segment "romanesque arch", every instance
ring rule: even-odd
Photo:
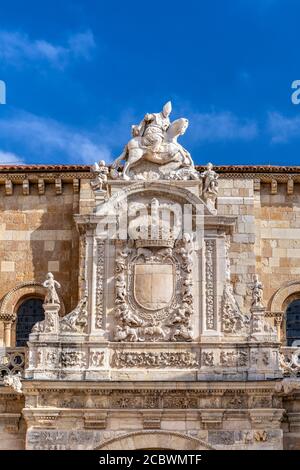
[[[299,280],[295,281],[291,281],[285,284],[276,291],[272,298],[270,302],[270,312],[274,314],[281,312],[283,313],[289,303],[293,300],[300,299],[300,281]]]
[[[24,282],[17,285],[6,294],[3,298],[1,302],[0,311],[0,322],[4,322],[4,345],[9,348],[12,344],[12,326],[16,319],[16,313],[18,308],[22,301],[27,298],[34,297],[38,297],[43,299],[45,296],[45,289],[42,284],[34,281],[27,281],[29,282]],[[60,295],[60,315],[65,315],[65,309],[63,300]]]
[[[275,324],[277,325],[279,338],[284,342],[286,341],[286,317],[285,313],[288,306],[292,301],[300,299],[300,281],[290,281],[286,283],[276,291],[272,298],[270,302],[270,315],[275,318]]]
[[[175,185],[151,181],[151,184],[144,182],[138,182],[127,187],[120,189],[120,191],[115,192],[105,206],[100,205],[103,209],[109,205],[118,207],[121,201],[127,198],[143,193],[145,194],[150,193],[163,195],[169,198],[171,197],[180,198],[182,202],[191,204],[195,206],[199,205],[203,205],[205,214],[211,215],[211,212],[203,199],[186,188]]]
[[[181,433],[165,431],[140,431],[123,435],[109,440],[101,444],[96,450],[119,450],[123,449],[130,450],[153,449],[172,450],[214,450],[212,446],[201,440]]]

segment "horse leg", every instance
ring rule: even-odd
[[[124,149],[121,155],[112,163],[111,168],[115,169],[119,165],[121,161],[126,159],[127,151],[127,144],[124,148]]]
[[[129,152],[127,160],[124,166],[123,173],[123,177],[125,180],[129,180],[130,178],[128,175],[129,168],[137,162],[143,157],[144,151],[139,149],[132,149],[134,150],[129,150]]]
[[[190,154],[182,149],[179,150],[179,151],[183,158],[183,165],[187,158],[188,162],[188,164],[185,163],[185,166],[192,166],[190,167],[194,168],[194,164]]]

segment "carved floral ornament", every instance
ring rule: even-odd
[[[211,414],[213,408],[220,409],[243,409],[246,416],[249,409],[253,409],[272,408],[272,402],[278,400],[277,393],[281,388],[281,384],[279,381],[274,393],[274,389],[246,389],[239,388],[235,390],[229,390],[224,387],[207,389],[175,390],[171,388],[159,389],[144,389],[138,388],[131,390],[124,388],[100,390],[94,389],[79,393],[70,399],[70,390],[60,388],[56,389],[47,390],[52,392],[50,396],[45,389],[34,390],[38,395],[38,402],[40,407],[54,406],[61,408],[74,408],[87,409],[96,407],[106,409],[120,409],[124,408],[137,409],[174,409],[183,410],[189,408],[193,409],[206,408]],[[282,383],[288,383],[295,384],[295,380],[285,379]]]

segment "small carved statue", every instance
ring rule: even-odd
[[[182,259],[182,262],[181,269],[187,273],[191,273],[193,264],[193,252],[194,250],[193,239],[192,235],[188,233],[184,233],[182,239],[177,241],[176,248],[176,252],[181,255]]]
[[[60,305],[60,301],[58,295],[56,291],[56,288],[61,288],[61,286],[54,278],[53,274],[49,272],[46,279],[43,284],[43,286],[47,288],[47,292],[44,303],[47,304],[56,304]]]
[[[116,303],[121,303],[125,302],[126,284],[125,280],[124,273],[121,273],[117,275],[115,283],[116,297]]]
[[[91,169],[91,172],[95,175],[95,179],[91,182],[91,186],[93,190],[96,190],[103,191],[105,186],[106,186],[108,177],[109,169],[106,165],[105,161],[103,160],[102,160],[98,162],[100,163],[95,162]]]
[[[129,248],[125,247],[124,249],[119,249],[117,253],[116,260],[116,272],[118,273],[122,273],[124,270],[126,265],[126,261],[128,257],[132,250]]]
[[[254,281],[252,287],[252,304],[251,302],[252,307],[264,308],[263,307],[263,285],[259,280],[257,275],[255,273],[254,277]]]
[[[215,205],[216,199],[218,195],[218,177],[217,173],[213,170],[213,166],[212,162],[207,164],[207,169],[200,175],[203,180],[203,195],[206,201],[209,201],[214,207]]]
[[[22,394],[22,386],[21,377],[19,373],[18,374],[12,375],[5,375],[3,379],[3,381],[4,385],[12,388],[16,393],[21,394]]]
[[[182,298],[183,302],[185,302],[189,304],[192,303],[193,295],[193,283],[191,279],[185,279],[183,282],[183,289]]]
[[[193,341],[192,334],[192,328],[190,324],[190,319],[192,312],[192,307],[188,303],[184,302],[181,307],[179,307],[169,325],[173,328],[170,337],[170,341]]]

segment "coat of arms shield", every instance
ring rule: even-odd
[[[171,264],[136,264],[134,267],[134,296],[136,301],[142,308],[154,311],[163,309],[169,306],[174,294],[175,288],[175,283],[174,266]]]

